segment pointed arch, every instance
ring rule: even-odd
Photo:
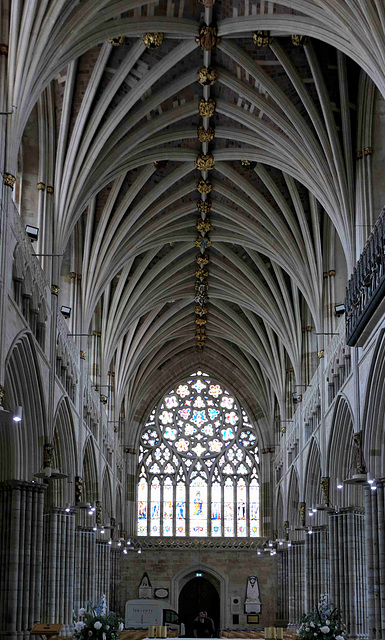
[[[53,453],[53,467],[68,476],[69,480],[65,479],[56,480],[54,483],[50,483],[46,496],[46,504],[50,506],[63,507],[66,503],[74,504],[75,500],[74,489],[74,478],[77,467],[77,460],[75,442],[74,426],[67,397],[63,397],[59,402],[55,413],[53,441],[54,448]]]
[[[92,437],[90,436],[85,443],[83,457],[83,473],[84,487],[83,492],[85,501],[92,503],[99,499],[98,482],[98,473],[94,445]]]
[[[357,473],[356,468],[356,454],[353,441],[354,426],[353,413],[348,399],[344,395],[339,395],[337,399],[333,417],[331,435],[329,439],[328,458],[328,465],[330,480],[330,499],[332,504],[344,507],[351,506],[363,506],[363,491],[362,487],[354,485],[344,485],[343,489],[337,489],[337,479],[344,480]]]
[[[382,329],[376,344],[368,378],[367,387],[362,420],[364,439],[364,455],[368,470],[374,477],[382,477],[385,466],[385,444],[384,440],[385,418],[385,396],[384,392],[385,384],[385,329]]]
[[[288,515],[288,520],[291,526],[295,528],[301,525],[299,510],[300,495],[299,492],[299,481],[297,469],[293,466],[291,473],[289,482],[288,497],[287,511]]]
[[[102,522],[106,525],[110,525],[113,517],[113,511],[112,488],[112,484],[110,472],[107,466],[104,471],[102,485]]]
[[[16,424],[6,416],[3,417],[4,429],[1,429],[0,453],[1,467],[0,476],[2,480],[14,478],[30,481],[35,473],[40,470],[43,460],[43,450],[42,445],[46,440],[46,414],[44,402],[44,391],[42,383],[40,369],[33,342],[29,333],[22,333],[15,340],[9,351],[6,359],[4,389],[5,387],[4,407],[12,413],[16,406],[21,406],[23,411],[23,418],[21,422]]]

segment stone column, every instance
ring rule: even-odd
[[[10,640],[29,638],[29,632],[35,622],[40,620],[41,599],[43,520],[44,494],[46,486],[38,484],[18,481],[1,482],[0,489],[0,637],[5,637]]]
[[[385,539],[384,516],[384,484],[382,480],[376,482],[377,490],[373,491],[368,487],[365,491],[366,530],[367,574],[367,589],[369,636],[370,640],[375,639],[383,638],[385,633]]]
[[[97,589],[96,598],[98,601],[104,593],[107,597],[107,602],[110,602],[110,584],[111,562],[111,547],[107,542],[101,541],[96,541],[96,591]]]
[[[277,554],[278,561],[277,564],[277,582],[278,586],[277,603],[277,619],[284,624],[287,624],[289,620],[289,587],[288,564],[288,553],[290,549],[284,549]]]
[[[361,510],[351,508],[347,508],[338,513],[334,513],[329,516],[331,575],[330,589],[332,599],[336,607],[340,608],[349,634],[354,637],[365,637],[367,633],[367,609],[366,582],[364,578],[366,569],[366,555],[363,551],[364,521],[364,516]]]
[[[291,547],[288,550],[288,578],[289,592],[288,596],[289,608],[289,622],[288,629],[293,630],[298,629],[302,616],[304,612],[305,594],[304,586],[306,578],[305,573],[305,553],[304,555],[305,546],[305,542],[293,542]]]
[[[306,536],[305,543],[306,567],[306,611],[310,611],[316,606],[319,601],[320,595],[328,592],[328,550],[327,531],[326,527],[320,527],[313,530],[313,534]]]
[[[46,511],[44,517],[43,572],[44,578],[42,592],[43,599],[42,604],[42,614],[41,621],[48,623],[60,623],[64,625],[61,634],[69,636],[73,631],[74,585],[75,553],[75,515],[62,509],[54,508]]]
[[[96,533],[91,529],[81,527],[77,529],[75,533],[75,565],[74,588],[74,609],[76,613],[79,608],[84,606],[86,602],[90,601],[95,604],[97,598],[96,585]]]
[[[121,573],[122,549],[112,549],[111,552],[111,563],[110,586],[110,593],[109,608],[116,613],[123,615],[125,613],[120,610],[120,598],[119,594],[121,586]]]

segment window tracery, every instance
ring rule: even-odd
[[[169,392],[151,413],[141,433],[139,449],[137,523],[139,536],[257,537],[259,533],[259,489],[258,472],[259,460],[256,434],[248,419],[247,414],[231,393],[207,374],[198,371]]]

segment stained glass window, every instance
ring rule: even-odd
[[[259,495],[257,435],[249,420],[246,412],[235,397],[207,374],[198,371],[169,391],[152,411],[142,431],[140,439],[137,496],[137,527],[139,536],[174,536],[255,537],[259,535]]]

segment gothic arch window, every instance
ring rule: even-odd
[[[151,413],[141,432],[139,450],[137,498],[137,528],[139,536],[259,537],[259,460],[256,434],[244,410],[233,395],[207,374],[198,371],[169,391]]]

